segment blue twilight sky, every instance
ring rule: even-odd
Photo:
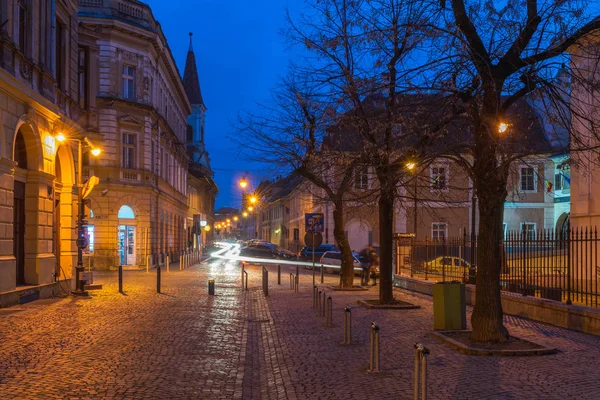
[[[288,62],[293,56],[280,32],[285,25],[285,11],[288,7],[292,13],[299,13],[303,5],[303,0],[261,0],[257,1],[237,0],[144,0],[152,9],[155,17],[161,24],[176,62],[182,75],[189,44],[189,32],[193,32],[193,45],[197,63],[202,93],[207,109],[205,140],[211,159],[211,163],[220,192],[217,199],[216,208],[224,206],[240,206],[241,196],[235,182],[247,171],[251,177],[251,184],[257,185],[261,177],[259,168],[238,157],[236,146],[226,139],[234,133],[232,126],[241,110],[255,109],[256,103],[268,100],[270,89],[274,87],[278,78],[286,73]]]

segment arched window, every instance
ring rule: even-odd
[[[131,207],[127,206],[128,205],[123,205],[120,209],[118,213],[118,218],[123,219],[131,219],[135,218],[134,212]]]

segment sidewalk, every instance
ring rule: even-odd
[[[296,272],[294,267],[282,266],[281,285],[277,285],[276,265],[269,265],[269,298],[261,293],[261,266],[249,266],[249,291],[241,290],[241,271],[238,264],[221,260],[211,260],[201,265],[181,271],[173,267],[169,273],[163,271],[163,294],[156,294],[156,271],[124,271],[124,294],[118,293],[116,272],[101,273],[97,278],[103,285],[102,291],[92,291],[90,299],[68,298],[36,302],[0,312],[0,399],[7,399],[298,399],[412,399],[414,342],[422,342],[432,350],[429,359],[429,399],[597,399],[600,388],[596,366],[600,357],[600,338],[513,317],[505,318],[511,334],[558,348],[561,352],[550,356],[511,358],[465,356],[437,342],[430,334],[433,326],[431,297],[396,291],[397,298],[422,306],[416,310],[367,310],[356,305],[357,299],[376,298],[378,287],[371,287],[368,292],[332,292],[334,328],[324,328],[324,321],[312,307],[312,272],[301,268],[300,291],[295,293],[289,289],[289,272]],[[369,323],[374,320],[381,326],[381,374],[367,374]],[[346,304],[353,306],[353,345],[341,346],[343,309]],[[216,296],[207,296],[207,279],[216,279]],[[337,284],[338,275],[325,275],[326,284]]]

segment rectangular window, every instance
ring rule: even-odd
[[[520,191],[536,191],[535,184],[535,169],[532,167],[521,167],[520,172]]]
[[[435,166],[431,168],[431,189],[436,190],[443,190],[447,189],[447,178],[446,176],[447,168],[442,166]]]
[[[445,223],[433,223],[432,226],[432,239],[435,240],[443,241],[446,237],[447,228],[447,224]]]
[[[293,240],[295,241],[299,241],[300,239],[300,233],[299,228],[294,228],[293,236]]]
[[[78,100],[80,108],[87,109],[87,100],[88,96],[87,92],[88,74],[87,70],[88,68],[88,53],[87,48],[81,47],[79,48],[78,65]]]
[[[122,76],[123,82],[123,97],[130,100],[135,100],[135,76],[136,72],[134,67],[125,65],[127,66],[123,66],[123,72]]]
[[[19,48],[21,52],[26,53],[27,48],[28,36],[28,25],[29,11],[25,1],[21,0],[19,3]]]
[[[554,189],[556,191],[562,190],[562,186],[563,180],[561,174],[555,174],[555,178]]]
[[[354,188],[364,190],[368,189],[369,185],[368,167],[366,166],[360,166],[355,169],[355,175]]]
[[[136,168],[135,152],[136,146],[136,135],[132,134],[124,133],[123,136],[123,146],[122,151],[123,155],[122,159],[123,165],[122,163],[123,168],[132,169]]]
[[[536,225],[535,223],[528,222],[524,222],[522,223],[521,224],[521,231],[524,237],[528,239],[535,239]]]
[[[65,28],[63,23],[58,20],[56,24],[55,53],[56,61],[55,76],[56,82],[59,90],[64,90],[64,83],[65,75],[64,77],[65,70],[64,66],[65,60],[65,55],[64,36]]]

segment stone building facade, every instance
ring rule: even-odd
[[[84,157],[84,176],[96,175],[100,182],[92,194],[88,206],[87,234],[90,239],[89,262],[92,268],[105,269],[120,265],[127,266],[143,266],[150,256],[151,264],[162,263],[168,254],[174,261],[186,245],[187,213],[187,173],[189,162],[186,150],[187,120],[192,110],[180,75],[161,28],[147,5],[135,0],[85,0],[80,2],[79,15],[79,30],[81,38],[79,48],[80,59],[89,60],[86,71],[90,99],[85,115],[87,136],[100,142],[104,150],[98,158]]]
[[[0,1],[0,15],[2,22],[0,34],[0,280],[0,306],[41,296],[47,296],[62,288],[67,292],[70,286],[64,282],[72,277],[76,253],[74,221],[76,193],[75,161],[72,144],[60,144],[54,139],[58,132],[78,138],[82,133],[81,120],[81,94],[78,82],[78,1],[24,0]]]

